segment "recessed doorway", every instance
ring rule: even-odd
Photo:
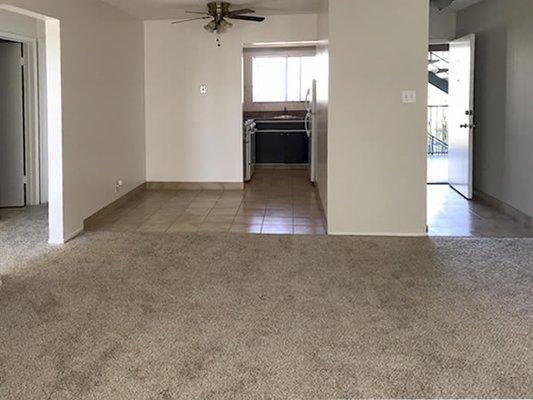
[[[0,175],[0,218],[6,221],[13,216],[24,218],[39,215],[39,221],[46,215],[48,224],[48,242],[54,244],[64,243],[63,177],[61,67],[60,24],[59,20],[16,7],[7,5],[0,5],[1,17],[0,34],[3,65],[0,83],[2,87],[1,124],[0,141],[1,145],[2,171]],[[10,230],[8,222],[1,227]]]
[[[26,75],[24,47],[23,43],[0,38],[0,92],[2,96],[0,103],[0,208],[18,208],[27,206],[27,165],[26,158],[27,152],[26,145],[28,141],[26,125],[25,88]]]
[[[533,237],[533,230],[501,212],[482,199],[475,196],[473,177],[473,141],[476,134],[474,100],[474,85],[475,35],[467,35],[450,43],[431,45],[428,54],[428,139],[427,143],[428,193],[427,199],[428,219],[428,233],[432,236],[510,237]]]

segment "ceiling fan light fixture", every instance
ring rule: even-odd
[[[204,29],[211,33],[214,33],[217,29],[217,25],[215,21],[211,21],[210,23],[204,26]]]
[[[219,33],[223,33],[227,31],[227,29],[231,28],[234,25],[224,19],[222,19],[219,24],[217,31]]]

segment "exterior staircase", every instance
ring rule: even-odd
[[[442,51],[431,51],[431,49],[429,53],[428,68],[428,77],[429,83],[438,88],[448,94],[449,88],[449,61],[444,55]]]

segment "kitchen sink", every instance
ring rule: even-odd
[[[296,119],[300,119],[299,117],[291,115],[281,115],[273,118],[273,119],[280,120]]]

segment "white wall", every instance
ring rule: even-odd
[[[477,33],[476,55],[475,100],[475,118],[477,126],[474,137],[474,181],[475,189],[485,193],[533,217],[533,78],[533,0],[502,1],[498,0],[486,0],[460,13],[458,20],[458,35]]]
[[[318,154],[316,185],[319,193],[325,215],[327,216],[328,187],[328,113],[329,89],[329,0],[323,0],[321,3],[321,11],[318,17],[318,36],[319,42],[317,48],[317,114],[315,120],[317,125],[316,132],[318,136],[317,142],[318,146],[317,154]]]
[[[317,15],[269,16],[265,23],[259,24],[236,21],[235,26],[221,37],[223,47],[217,48],[215,40],[216,36],[208,33],[202,28],[203,21],[172,26],[168,21],[149,21],[145,23],[146,69],[146,145],[147,181],[188,182],[243,182],[242,145],[242,66],[243,44],[262,42],[301,41],[317,40]],[[200,84],[208,84],[208,95],[199,95]]]
[[[63,172],[64,230],[63,236],[67,238],[80,229],[84,219],[143,182],[145,178],[144,105],[144,64],[143,23],[100,1],[74,0],[4,0],[4,4],[18,7],[58,19],[61,23],[62,115]],[[125,186],[122,192],[115,194],[114,183],[118,178],[124,180]]]
[[[329,152],[328,171],[328,226],[331,234],[361,234],[424,235],[426,226],[426,120],[427,88],[428,2],[417,0],[402,0],[402,6],[392,7],[390,0],[336,0],[329,3],[329,37],[330,75],[328,137]],[[416,90],[419,98],[417,104],[401,104],[402,90]]]

